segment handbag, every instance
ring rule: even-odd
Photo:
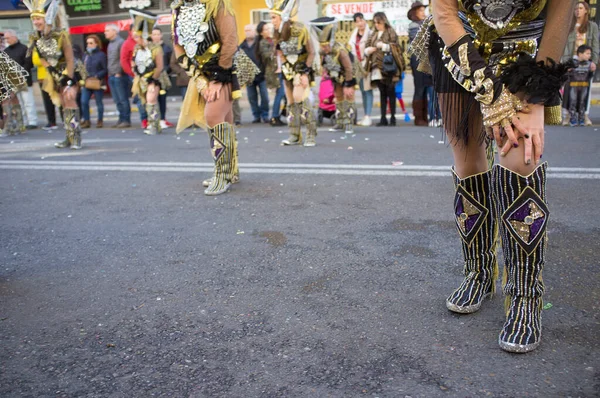
[[[88,77],[85,81],[85,85],[83,86],[87,89],[92,90],[100,90],[101,88],[101,80],[98,78],[93,77]]]
[[[392,53],[390,52],[386,52],[383,57],[382,72],[385,75],[392,76],[398,73],[398,67]]]

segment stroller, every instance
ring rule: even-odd
[[[323,74],[319,89],[319,98],[318,121],[318,126],[322,125],[325,118],[329,118],[333,126],[336,124],[336,119],[335,112],[336,114],[335,96],[334,85],[332,79],[325,74]]]

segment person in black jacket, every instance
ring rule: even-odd
[[[26,124],[28,128],[37,128],[37,115],[35,110],[35,106],[32,87],[32,82],[31,71],[32,67],[31,58],[27,56],[27,47],[19,41],[15,31],[10,29],[3,32],[7,47],[4,50],[6,54],[24,68],[28,72],[27,79],[27,86],[17,93],[20,103],[13,106],[12,111],[15,115],[20,129],[24,130]],[[25,109],[20,108],[22,104]]]
[[[99,79],[102,84],[108,72],[107,65],[107,58],[105,53],[101,49],[101,41],[97,35],[91,35],[86,38],[86,53],[84,56],[84,63],[87,74],[86,86],[91,78]],[[103,128],[103,115],[104,111],[103,100],[104,88],[88,88],[84,86],[82,90],[82,96],[81,100],[82,106],[81,110],[82,114],[81,128],[88,128],[91,126],[90,119],[90,111],[89,104],[92,94],[95,98],[98,112],[97,128]]]

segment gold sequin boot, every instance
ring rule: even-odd
[[[464,268],[464,279],[460,286],[447,298],[446,305],[449,310],[459,313],[472,313],[478,311],[484,299],[492,296],[495,290],[495,282],[497,278],[498,268],[496,253],[496,238],[497,234],[496,221],[491,182],[492,174],[491,170],[462,179],[453,171],[453,178],[456,191],[454,203],[456,225],[462,242],[462,249],[465,263]]]
[[[148,126],[143,132],[148,135],[153,135],[160,134],[161,132],[160,119],[158,109],[158,104],[146,104],[146,109],[148,116]]]
[[[313,111],[307,98],[301,104],[301,122],[306,125],[307,129],[306,140],[305,138],[304,145],[306,147],[313,147],[316,145],[317,127],[317,121]]]
[[[288,126],[290,130],[290,134],[287,139],[282,141],[282,145],[297,145],[302,143],[301,119],[302,105],[301,103],[293,103],[288,105],[287,111],[288,115]]]
[[[204,193],[210,196],[215,196],[227,192],[230,188],[233,179],[236,160],[235,141],[235,129],[230,123],[222,123],[209,129],[210,139],[210,145],[213,158],[215,162],[215,168],[214,175]]]
[[[12,118],[15,124],[15,133],[22,134],[26,131],[26,126],[25,126],[23,117],[22,108],[20,104],[13,104],[12,107]]]
[[[340,128],[347,134],[353,134],[353,126],[355,115],[354,103],[349,101],[342,101],[337,104],[336,113],[336,120],[339,124]]]
[[[542,274],[547,243],[546,233],[549,211],[546,202],[546,191],[545,187],[547,163],[543,163],[527,176],[523,176],[499,165],[493,167],[493,188],[498,215],[505,265],[504,284],[506,320],[499,337],[500,348],[510,352],[521,353],[533,350],[540,344],[542,329],[541,319],[542,297],[545,289],[542,278]]]

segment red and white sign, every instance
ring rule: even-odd
[[[399,35],[407,35],[408,27],[410,22],[407,17],[407,13],[410,8],[411,0],[386,0],[382,1],[358,2],[326,4],[324,14],[329,17],[334,17],[340,20],[352,21],[354,13],[362,13],[366,20],[373,20],[373,15],[377,12],[384,12],[391,24]]]

